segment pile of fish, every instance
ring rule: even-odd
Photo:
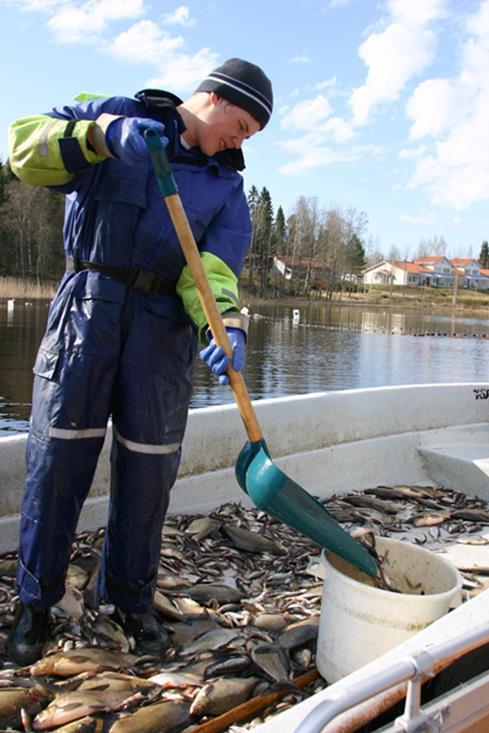
[[[16,604],[15,587],[16,553],[0,556],[0,730],[20,731],[54,730],[75,733],[169,733],[188,729],[197,732],[202,724],[246,704],[261,699],[266,703],[278,690],[282,700],[266,708],[247,725],[251,726],[327,685],[315,675],[315,650],[323,582],[314,567],[320,549],[308,539],[260,511],[232,503],[206,515],[180,515],[167,518],[162,539],[155,608],[173,643],[162,660],[136,655],[133,639],[125,635],[114,608],[97,597],[96,582],[104,531],[79,533],[74,545],[64,598],[51,611],[51,634],[40,661],[27,668],[14,667],[6,658],[5,642]],[[414,531],[414,542],[442,542],[444,534],[464,541],[483,542],[482,529],[489,524],[489,510],[485,503],[456,492],[426,487],[380,487],[329,499],[324,505],[347,530],[372,529],[378,536]]]

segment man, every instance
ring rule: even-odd
[[[67,269],[49,312],[47,328],[34,365],[33,407],[27,450],[27,477],[22,505],[17,581],[20,602],[7,644],[11,659],[25,665],[40,657],[48,632],[49,608],[61,599],[78,515],[90,488],[110,414],[113,422],[109,516],[99,578],[100,596],[117,607],[120,620],[142,653],[161,654],[168,648],[168,637],[153,615],[152,604],[159,561],[160,538],[171,488],[176,478],[191,391],[191,368],[198,340],[211,342],[200,355],[223,384],[230,359],[213,343],[195,288],[157,184],[143,136],[148,127],[156,128],[166,148],[182,199],[233,348],[232,367],[238,371],[244,364],[247,320],[239,311],[237,283],[252,230],[240,171],[245,167],[240,145],[268,123],[274,101],[270,81],[258,66],[234,57],[209,74],[186,102],[167,92],[144,90],[131,98],[80,95],[77,105],[56,108],[48,114],[23,118],[10,125],[9,165],[16,176],[27,184],[44,185],[66,194],[64,233]]]

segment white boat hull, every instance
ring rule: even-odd
[[[412,484],[439,485],[489,500],[489,387],[486,382],[485,383],[434,384],[348,390],[257,401],[256,411],[271,454],[276,465],[311,493],[322,498],[380,485]],[[235,462],[246,438],[236,406],[227,405],[191,410],[178,479],[172,493],[170,513],[204,513],[225,502],[238,501],[249,504],[248,498],[239,488],[234,475]],[[342,699],[352,689],[407,655],[415,655],[455,636],[481,626],[489,628],[489,590],[453,611],[407,641],[323,691],[254,729],[258,733],[291,733],[320,702]],[[23,489],[26,434],[0,439],[0,552],[15,548],[17,542],[18,512]],[[83,510],[78,529],[95,529],[105,523],[108,502],[109,468],[108,458],[111,432],[110,426],[90,496]],[[334,725],[326,730],[348,730]]]
[[[414,385],[335,391],[256,401],[255,408],[274,462],[309,492],[322,498],[379,485],[393,485],[397,483],[440,484],[489,499],[489,385],[485,383]],[[202,513],[228,501],[249,502],[234,478],[234,464],[246,438],[237,408],[231,404],[191,410],[184,442],[181,467],[171,498],[170,513]],[[17,544],[18,514],[23,488],[26,434],[0,439],[0,552],[13,548]],[[79,528],[92,530],[105,523],[108,499],[111,430],[110,425],[89,498],[83,510]]]

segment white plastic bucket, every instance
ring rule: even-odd
[[[376,658],[424,628],[461,602],[462,579],[457,569],[444,559],[429,551],[407,542],[388,538],[376,537],[376,550],[383,559],[383,569],[401,592],[397,593],[372,587],[373,579],[333,553],[322,551],[321,562],[324,572],[324,584],[317,647],[316,665],[321,675],[331,684]]]

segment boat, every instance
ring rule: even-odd
[[[277,466],[319,500],[377,486],[411,485],[441,487],[489,502],[489,382],[405,385],[331,391],[254,401],[254,406],[273,459]],[[489,643],[489,589],[483,590],[405,641],[317,693],[252,728],[257,733],[335,733],[357,730],[399,699],[405,707],[403,714],[382,731],[489,731],[489,671],[422,706],[420,702],[420,684],[428,676],[442,670],[464,654]],[[237,409],[232,403],[191,410],[183,446],[181,467],[171,498],[170,513],[205,513],[228,501],[252,505],[237,483],[233,466],[246,438]],[[26,437],[25,433],[0,439],[0,553],[16,547],[18,526],[18,509],[22,493]],[[91,492],[80,517],[79,530],[93,530],[105,524],[108,500],[108,462],[111,434],[110,426]],[[489,564],[486,545],[461,545],[447,539],[442,553],[461,568],[466,561],[487,570]],[[484,541],[489,539],[489,526],[480,528]]]

